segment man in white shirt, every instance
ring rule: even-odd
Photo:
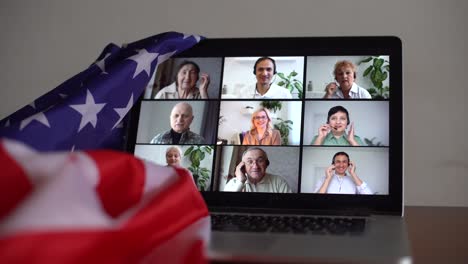
[[[269,165],[268,157],[266,153],[263,149],[257,147],[253,147],[248,149],[243,153],[241,162],[236,167],[235,175],[236,177],[230,180],[225,186],[224,191],[237,192],[258,192],[281,193],[292,193],[291,189],[285,180],[279,176],[267,173],[266,170]]]
[[[260,57],[255,63],[253,71],[256,77],[257,81],[255,86],[248,86],[244,88],[240,91],[240,97],[243,98],[268,99],[291,99],[292,97],[290,91],[273,83],[273,78],[276,73],[276,63],[272,58],[268,57]]]
[[[354,82],[356,78],[356,71],[357,67],[350,61],[344,60],[336,62],[334,71],[335,79],[339,85],[334,82],[328,84],[325,89],[326,94],[324,96],[325,99],[372,99],[370,93],[365,89],[359,86]]]
[[[325,173],[325,177],[318,181],[316,188],[316,193],[348,194],[373,194],[369,186],[357,176],[355,163],[349,159],[349,155],[345,152],[338,152],[334,155],[332,165],[328,167]]]

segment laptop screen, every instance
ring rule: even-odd
[[[129,127],[128,149],[137,156],[166,166],[180,166],[190,170],[198,187],[210,207],[218,208],[298,210],[345,211],[361,210],[400,214],[402,206],[402,113],[401,41],[394,37],[316,37],[312,38],[275,38],[207,39],[191,49],[159,65],[139,103],[133,109]]]

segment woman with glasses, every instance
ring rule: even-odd
[[[251,128],[244,136],[242,144],[245,145],[281,145],[281,136],[279,131],[273,128],[272,122],[269,111],[264,108],[260,108],[253,113],[251,119]]]

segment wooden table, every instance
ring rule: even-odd
[[[421,207],[407,206],[405,216],[414,263],[468,263],[468,207]]]

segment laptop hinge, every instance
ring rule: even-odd
[[[348,208],[340,210],[330,210],[292,209],[288,209],[280,208],[282,209],[274,208],[254,208],[232,207],[209,207],[209,212],[224,213],[236,213],[259,214],[280,214],[303,215],[322,215],[355,216],[371,216],[371,210],[362,207],[358,208]]]

